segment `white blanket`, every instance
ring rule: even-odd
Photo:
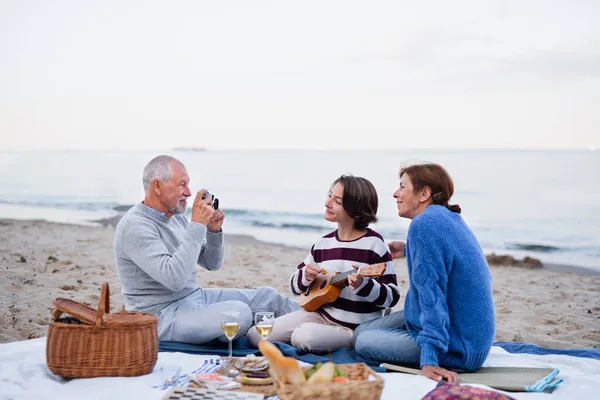
[[[0,399],[58,399],[62,400],[75,399],[126,399],[131,400],[140,399],[149,400],[162,398],[165,392],[152,386],[164,383],[165,375],[161,368],[172,371],[172,367],[180,365],[183,373],[191,372],[197,368],[207,359],[215,356],[192,355],[180,353],[160,353],[156,367],[152,373],[141,377],[119,378],[101,378],[64,380],[51,374],[46,365],[45,358],[46,338],[0,344]],[[564,381],[552,394],[540,393],[507,393],[517,399],[566,399],[570,400],[599,397],[600,383],[600,360],[587,359],[560,355],[540,355],[511,354],[500,348],[494,346],[484,366],[512,366],[558,368]],[[385,387],[381,400],[413,399],[418,400],[435,387],[436,383],[424,377],[397,373],[384,373]]]

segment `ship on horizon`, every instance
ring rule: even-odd
[[[175,147],[171,150],[176,151],[196,152],[202,152],[207,150],[208,149],[204,147],[186,146],[182,146],[180,147]]]

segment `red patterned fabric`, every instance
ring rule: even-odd
[[[444,382],[440,382],[435,388],[424,396],[421,400],[483,400],[487,399],[504,400],[515,400],[515,399],[498,392],[465,385],[452,384]]]

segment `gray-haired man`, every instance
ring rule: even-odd
[[[159,316],[159,339],[189,343],[204,343],[215,339],[226,340],[221,328],[221,314],[225,311],[239,311],[241,318],[239,335],[243,335],[251,327],[253,311],[272,311],[278,316],[297,310],[299,306],[296,302],[268,287],[260,287],[255,290],[245,289],[203,289],[197,284],[195,270],[196,263],[208,270],[217,270],[222,267],[224,259],[224,243],[222,227],[225,215],[222,210],[213,210],[211,198],[203,199],[206,189],[197,192],[193,202],[190,223],[184,215],[188,199],[192,194],[189,188],[189,177],[183,163],[173,157],[162,155],[154,158],[146,166],[143,173],[144,201],[132,207],[117,224],[115,240],[115,257],[118,275],[122,283],[123,293],[128,311],[152,313]]]

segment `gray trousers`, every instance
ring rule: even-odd
[[[269,311],[274,312],[276,317],[295,311],[300,308],[297,302],[286,296],[280,295],[275,289],[268,287],[260,287],[256,289],[212,289],[199,289],[188,296],[169,305],[160,312],[158,327],[159,340],[198,344],[206,343],[216,339],[226,342],[227,340],[221,328],[221,316],[224,311],[236,311],[240,313],[240,328],[236,338],[243,336],[253,324],[253,313],[260,311]]]

